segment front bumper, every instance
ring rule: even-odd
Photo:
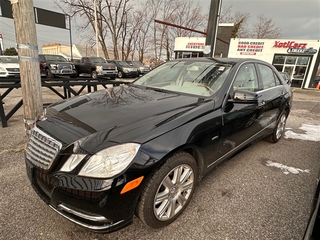
[[[55,69],[51,69],[51,73],[54,75],[67,76],[71,75],[75,75],[76,73],[76,71],[71,69],[63,69],[59,70]]]
[[[118,71],[99,71],[97,72],[98,76],[111,77],[116,77],[118,73]]]
[[[27,174],[32,186],[39,196],[55,211],[69,220],[91,231],[105,233],[113,232],[129,225],[133,222],[133,216],[139,193],[139,188],[133,190],[124,194],[120,194],[120,191],[127,182],[124,176],[114,179],[104,180],[83,178],[78,176],[67,175],[63,175],[55,173],[50,174],[43,171],[34,166],[26,159],[26,166]]]
[[[138,71],[133,71],[135,72],[125,72],[122,74],[126,77],[138,77],[139,75]]]
[[[19,73],[15,72],[0,72],[0,77],[7,78],[18,78],[20,77],[20,73],[18,72]]]
[[[125,227],[131,224],[133,220],[125,222],[124,220],[121,220],[115,223],[111,222],[103,216],[95,215],[88,214],[76,209],[67,206],[63,204],[59,204],[57,208],[51,205],[49,205],[52,209],[62,216],[74,223],[95,232],[106,232],[104,233],[112,232]],[[91,223],[86,223],[89,222]],[[94,223],[96,224],[91,224]]]

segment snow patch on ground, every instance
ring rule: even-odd
[[[300,172],[305,173],[310,173],[310,171],[309,169],[303,170],[299,168],[288,166],[284,165],[280,163],[272,162],[271,160],[267,160],[269,161],[266,161],[266,166],[275,167],[280,169],[283,173],[287,175],[288,174],[290,173],[295,174],[299,174]]]
[[[320,143],[320,125],[305,124],[301,124],[303,125],[298,129],[300,129],[306,132],[304,133],[296,133],[291,130],[285,132],[285,136],[284,136],[287,140],[288,138],[295,139],[312,141],[319,141]]]

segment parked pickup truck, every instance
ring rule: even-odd
[[[48,78],[53,78],[57,76],[65,76],[76,77],[76,72],[74,64],[66,59],[62,56],[61,55],[47,54],[39,54],[40,66],[40,72],[41,76],[45,76]]]
[[[115,64],[109,63],[103,58],[101,57],[82,57],[80,61],[80,63],[75,63],[74,62],[77,73],[77,75],[84,74],[89,74],[92,78],[96,79],[99,77],[108,77],[113,80],[114,79],[115,79],[118,73],[117,67]]]

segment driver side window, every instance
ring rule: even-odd
[[[258,84],[258,80],[254,64],[250,63],[252,64],[246,64],[240,67],[239,71],[238,71],[237,75],[233,84],[233,89],[235,90],[239,89],[252,91],[255,92],[259,90]]]

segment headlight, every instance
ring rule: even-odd
[[[69,172],[73,170],[84,158],[87,155],[83,154],[72,154],[68,159],[65,164],[64,164],[60,170],[64,172]]]
[[[103,178],[110,178],[120,173],[128,167],[133,160],[137,153],[140,147],[140,144],[132,143],[126,143],[128,144],[117,145],[103,150],[99,152],[92,156],[80,171],[79,175],[88,177]]]
[[[103,67],[101,66],[96,66],[96,71],[103,71]]]
[[[50,68],[53,69],[57,69],[57,65],[55,64],[50,64]]]
[[[71,64],[71,68],[74,69],[75,69],[75,65],[73,64]]]
[[[2,67],[0,67],[0,71],[5,71],[6,73],[6,69]]]
[[[124,72],[128,73],[129,71],[129,69],[127,68],[123,68],[123,72]]]

